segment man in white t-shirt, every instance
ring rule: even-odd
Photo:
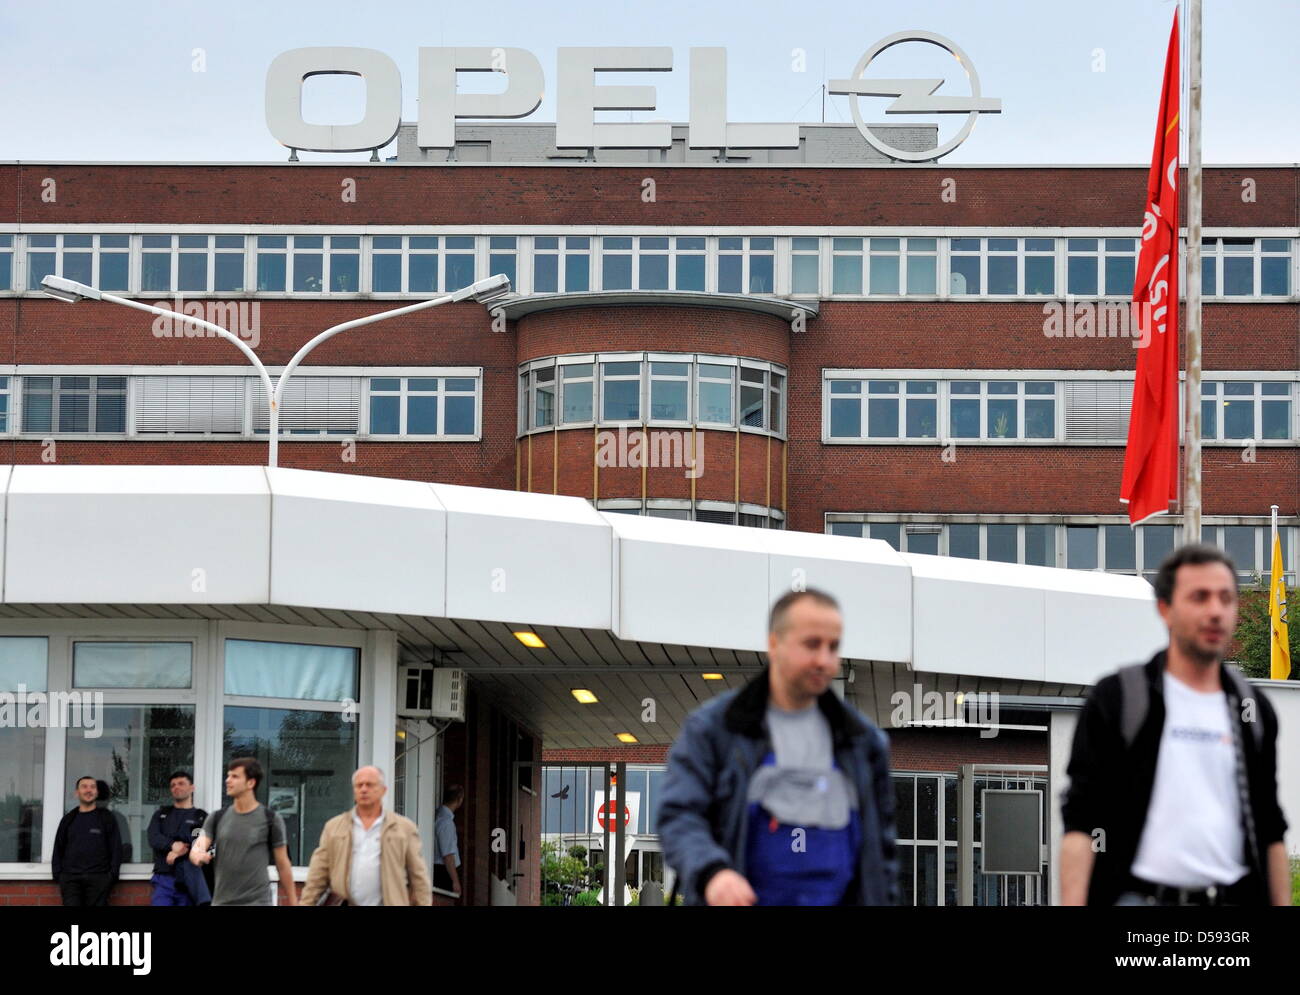
[[[1290,873],[1283,839],[1286,827],[1276,792],[1276,715],[1264,695],[1223,664],[1238,618],[1237,573],[1231,561],[1215,546],[1193,545],[1180,548],[1162,564],[1155,583],[1158,610],[1170,632],[1170,645],[1147,663],[1101,679],[1090,695],[1077,724],[1062,810],[1065,830],[1061,853],[1062,902],[1068,905],[1290,905]]]

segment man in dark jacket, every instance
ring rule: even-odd
[[[160,807],[154,814],[147,829],[147,837],[155,858],[153,867],[151,905],[171,907],[193,906],[210,901],[210,895],[191,893],[193,886],[202,880],[201,870],[190,876],[187,870],[193,867],[187,859],[190,846],[201,830],[207,815],[205,811],[193,805],[194,785],[188,771],[178,770],[169,777],[169,789],[174,804]]]
[[[106,906],[111,889],[119,874],[122,850],[117,823],[112,812],[96,807],[98,790],[95,777],[81,777],[75,786],[79,805],[65,814],[56,831],[52,859],[53,879],[59,884],[64,907]]]
[[[1070,784],[1062,800],[1061,899],[1065,905],[1289,905],[1291,885],[1284,839],[1286,823],[1277,800],[1276,773],[1277,716],[1264,695],[1223,664],[1237,621],[1237,573],[1231,561],[1216,547],[1192,544],[1175,552],[1161,566],[1155,584],[1158,611],[1169,629],[1170,645],[1141,667],[1128,668],[1099,680],[1079,716],[1068,771]]]
[[[769,621],[768,668],[745,687],[719,696],[689,715],[671,751],[657,820],[666,864],[677,872],[678,888],[690,905],[892,905],[898,902],[893,793],[887,737],[865,717],[837,697],[830,684],[838,674],[842,619],[835,600],[821,591],[807,590],[787,593],[773,605]]]

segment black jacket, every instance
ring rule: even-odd
[[[1144,667],[1150,697],[1146,718],[1127,750],[1121,732],[1122,695],[1119,674],[1110,674],[1098,682],[1088,697],[1077,724],[1068,769],[1069,785],[1063,796],[1062,811],[1064,831],[1079,831],[1105,843],[1095,854],[1088,894],[1088,905],[1113,905],[1128,886],[1130,871],[1144,829],[1154,785],[1158,753],[1164,726],[1163,674],[1166,668],[1166,651],[1159,652]],[[1256,688],[1257,720],[1263,724],[1259,745],[1246,722],[1234,686],[1221,664],[1221,683],[1228,697],[1231,714],[1240,724],[1255,835],[1246,839],[1243,861],[1251,870],[1252,903],[1268,904],[1267,855],[1268,845],[1283,839],[1287,824],[1277,800],[1276,779],[1277,716],[1266,697]]]
[[[175,863],[168,865],[166,858],[174,841],[179,841],[192,845],[208,814],[198,807],[180,808],[169,805],[158,808],[152,817],[147,830],[147,838],[154,855],[153,873],[163,875],[173,875],[177,869]]]
[[[119,875],[122,853],[121,839],[114,813],[104,808],[97,808],[93,811],[100,820],[105,848],[105,861],[112,879],[116,881]],[[52,860],[52,874],[54,881],[58,882],[66,868],[64,859],[69,839],[69,830],[79,810],[74,807],[63,816],[56,831]]]

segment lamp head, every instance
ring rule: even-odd
[[[70,303],[74,303],[84,299],[98,300],[103,299],[100,291],[87,285],[68,279],[52,275],[48,275],[42,279],[42,290],[47,296]]]
[[[509,278],[503,274],[496,274],[455,292],[452,296],[453,301],[472,299],[478,303],[487,305],[496,300],[509,294],[511,290]]]

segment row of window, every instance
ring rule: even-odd
[[[518,292],[535,294],[603,290],[663,290],[819,297],[1131,297],[1139,242],[1135,237],[793,236],[474,235],[184,234],[33,233],[0,235],[0,291],[38,291],[45,275],[56,274],[112,292],[200,294],[435,294],[458,290],[487,275],[505,274]],[[1223,237],[1203,240],[1202,294],[1220,298],[1288,297],[1294,292],[1292,238]]]
[[[1123,443],[1127,438],[1133,386],[1129,380],[1094,381],[934,379],[869,379],[837,372],[824,380],[824,440],[830,442],[1005,440],[1077,441]],[[1206,380],[1201,383],[1201,435],[1205,441],[1290,441],[1300,437],[1293,419],[1294,382]]]
[[[752,428],[780,435],[784,433],[786,374],[782,367],[763,362],[687,354],[623,353],[567,356],[534,361],[521,368],[519,394],[519,433],[558,426],[587,426],[598,423],[691,425]]]
[[[832,514],[826,525],[829,534],[880,539],[903,552],[1053,567],[1132,574],[1153,578],[1163,560],[1181,543],[1182,526],[1174,524],[1147,524],[1133,529],[1127,524],[1009,522],[1003,515],[995,522],[951,522],[938,515],[929,521],[900,520],[902,516]],[[1202,541],[1221,547],[1234,562],[1244,585],[1271,576],[1271,526],[1264,525],[1211,524],[1208,518],[1202,527]],[[1289,585],[1293,583],[1295,566],[1291,558],[1294,526],[1278,528]]]
[[[761,528],[785,529],[785,516],[779,509],[745,503],[738,505],[728,502],[703,500],[693,503],[685,499],[658,499],[614,498],[597,501],[596,507],[602,511],[662,518]]]
[[[0,433],[17,426],[23,434],[121,434],[141,438],[199,436],[255,437],[269,433],[268,405],[261,379],[243,376],[0,376]],[[460,440],[475,440],[480,437],[481,375],[475,370],[472,375],[389,377],[301,376],[290,380],[281,403],[281,434]]]
[[[71,705],[66,727],[0,727],[0,863],[39,863],[43,842],[62,812],[75,805],[74,779],[87,774],[108,784],[111,809],[121,828],[128,862],[153,863],[145,829],[156,807],[171,803],[168,786],[172,770],[195,770],[195,744],[202,713],[197,707],[197,683],[193,641],[125,642],[73,640],[70,675],[65,687],[54,686],[48,637],[0,637],[0,691],[12,694],[57,691],[103,694],[98,735],[86,735],[89,711]],[[225,639],[224,644],[224,701],[218,736],[223,756],[254,755],[263,765],[267,776],[257,796],[285,819],[291,863],[304,866],[326,821],[351,804],[350,778],[358,760],[359,730],[341,703],[360,699],[360,651],[351,647]],[[46,751],[57,744],[64,763],[63,797],[44,797]]]

